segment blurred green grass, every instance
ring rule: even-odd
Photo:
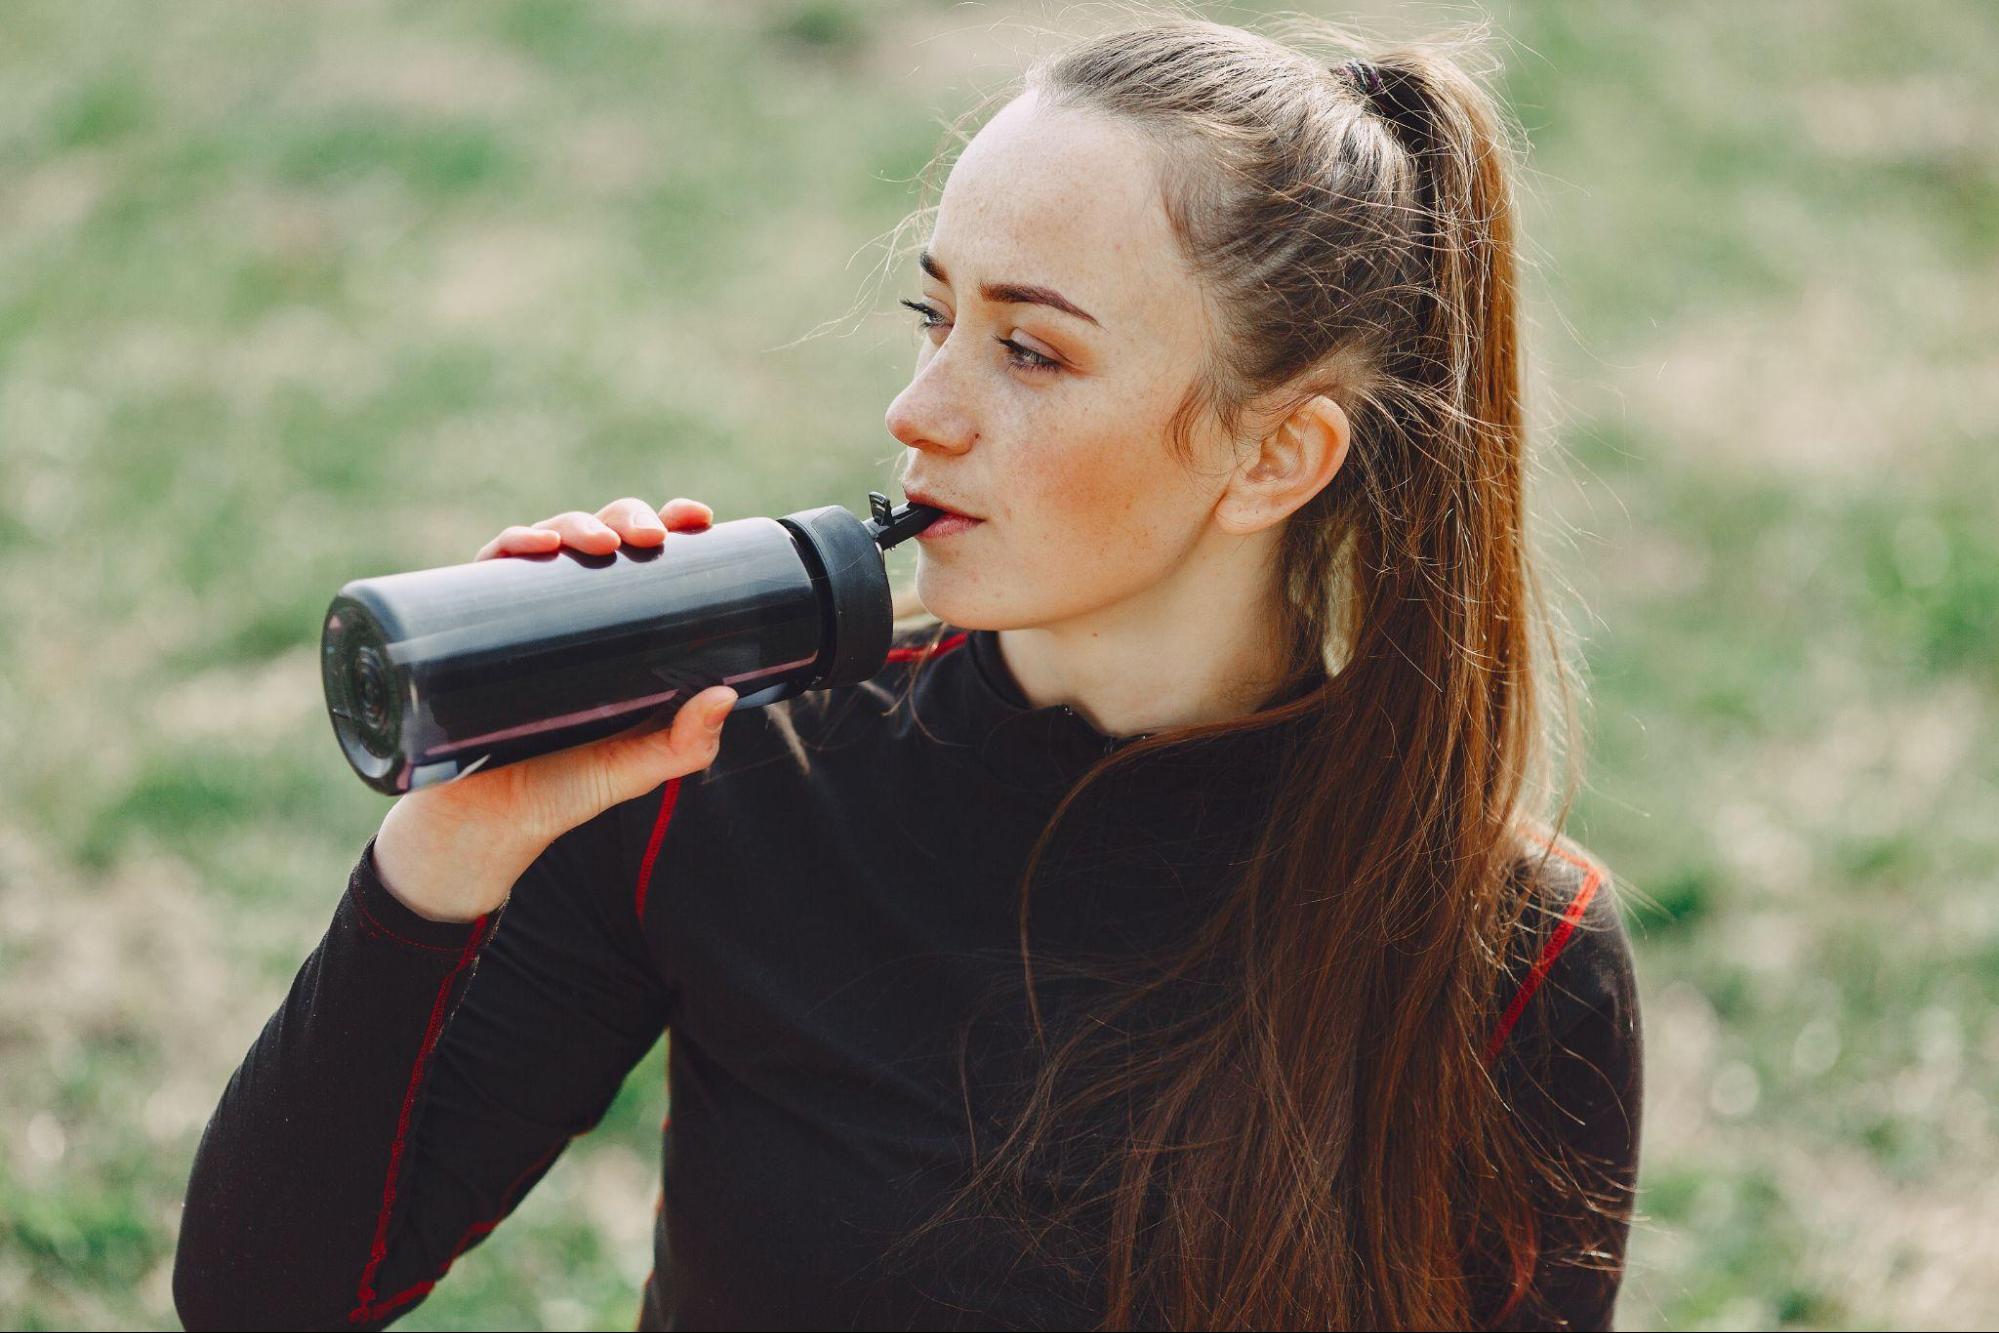
[[[915,345],[887,294],[838,335],[800,337],[852,308],[948,118],[1019,63],[995,21],[1055,22],[1048,9],[925,4],[142,6],[93,2],[10,6],[0,64],[0,648],[0,1115],[0,1319],[15,1328],[173,1326],[168,1277],[186,1164],[220,1087],[310,949],[383,806],[339,762],[319,700],[313,644],[327,597],[346,578],[463,560],[499,527],[627,495],[704,497],[724,516],[783,512],[884,487],[899,449],[880,424]],[[1586,649],[1594,701],[1588,783],[1572,826],[1633,889],[1649,1055],[1643,1195],[1619,1320],[1626,1328],[1975,1326],[1999,1315],[1991,1111],[1999,1036],[1999,845],[1991,719],[1999,687],[1999,263],[1999,20],[1989,8],[1809,4],[1576,7],[1543,0],[1487,7],[1507,48],[1504,92],[1534,144],[1525,199],[1545,537]],[[629,1327],[647,1266],[664,1088],[656,1049],[606,1118],[403,1327]],[[1380,6],[1393,33],[1476,11]]]

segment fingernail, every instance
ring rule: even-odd
[[[715,706],[709,716],[708,724],[709,730],[719,730],[732,709],[734,704],[739,696],[733,691],[729,691],[719,704]]]

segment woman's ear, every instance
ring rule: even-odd
[[[1323,490],[1345,462],[1351,439],[1351,427],[1344,409],[1323,393],[1299,405],[1242,459],[1239,469],[1217,506],[1216,517],[1226,530],[1247,536],[1283,520]]]

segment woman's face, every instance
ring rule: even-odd
[[[967,146],[950,174],[924,256],[918,302],[936,312],[920,341],[914,377],[885,413],[889,432],[913,450],[900,480],[983,522],[959,534],[919,539],[918,593],[927,609],[948,623],[990,628],[1049,624],[1139,600],[1189,562],[1230,482],[1229,458],[1204,420],[1195,430],[1200,467],[1190,472],[1168,449],[1167,421],[1196,377],[1209,338],[1203,305],[1169,231],[1148,149],[1131,131],[1094,114],[1037,109],[1031,94],[1006,106]]]

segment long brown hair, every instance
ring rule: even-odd
[[[1221,334],[1176,415],[1173,448],[1187,459],[1186,429],[1205,411],[1238,441],[1319,392],[1334,398],[1352,421],[1350,456],[1332,482],[1286,521],[1280,560],[1297,681],[1325,667],[1325,686],[1244,719],[1166,730],[1117,749],[1065,795],[1036,843],[1021,884],[1021,958],[1032,1005],[1031,881],[1052,834],[1083,791],[1109,772],[1195,738],[1287,720],[1307,725],[1240,880],[1180,953],[1127,978],[1111,1008],[1066,1032],[1039,1031],[1042,1058],[1009,1128],[944,1215],[1031,1210],[1033,1167],[1089,1117],[1110,1111],[1128,1129],[1078,1186],[1106,1215],[1104,1328],[1467,1327],[1479,1313],[1467,1274],[1475,1260],[1512,1277],[1504,1305],[1518,1315],[1538,1258],[1532,1204],[1537,1184],[1600,1206],[1547,1145],[1531,1145],[1499,1096],[1487,1054],[1509,963],[1531,949],[1544,918],[1535,889],[1581,778],[1575,767],[1558,793],[1551,776],[1575,755],[1581,692],[1529,546],[1512,176],[1520,151],[1499,104],[1470,69],[1485,25],[1372,50],[1347,27],[1291,15],[1277,37],[1141,6],[1143,22],[1057,49],[969,115],[1031,90],[1047,104],[1119,117],[1156,149],[1162,200]],[[1165,1028],[1125,1022],[1167,990],[1223,997]],[[1041,1236],[1072,1236],[1060,1211],[1035,1224]]]

